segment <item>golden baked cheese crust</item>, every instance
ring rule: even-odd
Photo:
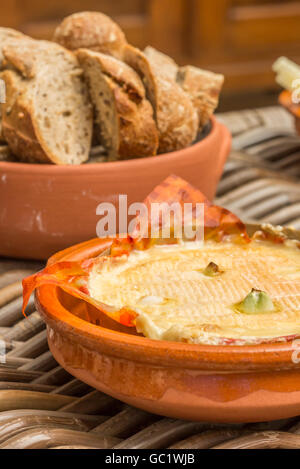
[[[132,251],[129,255],[116,258],[107,257],[104,261],[95,264],[89,276],[88,285],[89,293],[94,299],[117,308],[127,308],[137,313],[136,328],[147,337],[154,339],[178,341],[192,343],[245,345],[284,339],[300,334],[300,249],[293,242],[281,244],[253,239],[251,243],[238,245],[230,242],[207,242],[201,243],[193,242],[167,246],[156,246],[144,251]],[[273,310],[247,314],[239,310],[237,306],[253,289],[266,292],[274,306]],[[219,269],[218,275],[207,275],[206,267],[213,262]]]

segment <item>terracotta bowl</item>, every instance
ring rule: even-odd
[[[280,93],[279,98],[279,103],[284,107],[294,116],[295,120],[295,126],[298,133],[300,136],[300,104],[296,104],[292,102],[291,96],[291,92],[286,90],[285,90]]]
[[[0,162],[0,255],[14,257],[38,259],[46,259],[55,252],[68,246],[96,236],[96,225],[101,216],[96,214],[96,206],[102,202],[111,202],[118,208],[118,194],[128,194],[128,205],[134,202],[141,202],[155,186],[162,182],[168,175],[173,174],[180,176],[198,188],[210,199],[214,197],[217,184],[221,176],[223,167],[230,150],[231,138],[229,131],[213,117],[210,133],[197,143],[183,150],[153,157],[123,161],[73,166],[61,166]]]
[[[105,315],[65,293],[55,286],[43,286],[36,290],[36,307],[47,323],[48,340],[50,348],[55,358],[68,372],[97,389],[129,404],[151,412],[171,417],[198,421],[231,422],[252,422],[286,418],[298,415],[300,411],[300,364],[293,363],[292,357],[295,347],[292,343],[284,343],[248,346],[223,346],[193,345],[181,343],[153,340],[125,332],[128,328],[116,327],[116,323],[107,319]],[[50,259],[49,263],[61,260],[79,260],[97,255],[109,246],[111,241],[95,239],[60,252]],[[258,227],[250,224],[247,230],[252,231]],[[94,318],[92,322],[87,322],[87,313]]]

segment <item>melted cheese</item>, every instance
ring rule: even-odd
[[[285,336],[300,334],[300,250],[294,245],[276,245],[271,243],[254,240],[248,245],[207,242],[203,244],[192,243],[170,246],[157,246],[144,251],[133,251],[128,257],[114,258],[107,257],[93,268],[89,278],[89,290],[92,297],[115,308],[127,307],[135,311],[138,315],[136,322],[137,330],[152,339],[183,341],[190,343],[221,344],[233,340],[235,344],[256,343],[274,339],[281,340]],[[242,301],[252,288],[266,292],[276,305],[276,310],[268,313],[244,314],[237,311],[234,305]],[[211,262],[215,262],[223,272],[220,276],[208,277],[203,274],[203,270]]]

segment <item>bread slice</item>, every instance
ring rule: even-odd
[[[225,78],[222,74],[218,74],[189,65],[180,68],[173,59],[157,50],[149,46],[143,51],[151,64],[152,70],[161,76],[178,83],[187,94],[191,100],[198,114],[199,124],[199,130],[206,124],[216,108],[218,104],[219,95]]]
[[[177,77],[178,82],[189,96],[198,112],[199,122],[199,127],[201,128],[206,124],[218,105],[220,92],[224,81],[224,77],[222,74],[218,74],[189,65],[179,69]]]
[[[95,109],[95,119],[99,129],[101,143],[106,149],[110,160],[156,155],[158,144],[158,136],[156,127],[153,117],[153,110],[145,95],[145,91],[141,81],[136,73],[128,66],[119,60],[107,55],[85,49],[79,49],[76,54],[88,82],[91,96]]]
[[[190,98],[176,81],[177,67],[176,63],[171,59],[153,48],[149,47],[145,49],[144,54],[150,65],[154,77],[156,93],[156,116],[159,133],[159,152],[161,153],[178,150],[186,147],[192,144],[196,137],[198,129],[198,116]]]
[[[179,150],[190,146],[196,139],[198,128],[198,118],[197,113],[189,98],[179,85],[157,75],[156,77],[157,95],[157,102],[156,109],[157,123],[159,131],[159,153],[164,153]]]
[[[125,63],[135,70],[135,71],[139,76],[145,88],[147,98],[148,98],[152,105],[154,112],[155,117],[156,113],[157,91],[156,86],[155,77],[149,62],[143,52],[139,49],[127,43],[123,48],[123,52],[122,59]]]
[[[54,41],[71,50],[75,50],[81,48],[85,48],[111,55],[118,58],[122,58],[122,48],[127,42],[124,34],[120,27],[110,18],[104,14],[99,12],[91,12],[90,11],[73,14],[65,18],[59,26],[55,30],[53,38]]]
[[[21,77],[18,73],[12,70],[6,70],[1,73],[1,78],[6,82],[7,97],[5,105],[3,107],[3,114],[2,119],[4,136],[11,150],[21,161],[36,162],[41,162],[48,163],[49,161],[38,140],[34,129],[32,117],[30,110],[30,103],[28,85],[25,79]]]
[[[80,164],[88,159],[91,142],[92,130],[92,110],[86,85],[83,80],[82,71],[79,67],[76,57],[69,51],[56,44],[46,41],[23,40],[21,47],[18,42],[10,44],[3,49],[4,56],[11,69],[3,71],[2,76],[6,84],[7,92],[7,101],[3,107],[3,133],[6,140],[11,149],[19,159],[26,161],[61,164]]]
[[[145,53],[130,45],[125,45],[123,49],[123,60],[133,68],[138,73],[142,80],[146,89],[146,93],[153,107],[159,135],[159,153],[163,153],[178,150],[189,146],[196,138],[198,126],[198,119],[197,114],[188,95],[184,91],[176,82],[177,65],[172,59],[159,52],[152,48],[146,48]]]

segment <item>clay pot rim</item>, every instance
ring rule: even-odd
[[[36,306],[50,328],[57,332],[62,336],[66,335],[70,336],[84,347],[114,356],[122,357],[138,362],[150,363],[160,366],[168,366],[203,370],[236,371],[248,371],[293,369],[300,366],[292,362],[292,354],[295,349],[292,345],[292,341],[286,342],[239,346],[229,345],[198,345],[156,340],[128,334],[94,325],[75,316],[62,305],[58,296],[58,287],[51,285],[46,285],[36,289]],[[109,247],[111,239],[93,239],[66,249],[56,254],[49,259],[50,263],[60,260],[77,260],[90,257]],[[258,228],[253,223],[246,226]]]
[[[0,161],[0,168],[14,172],[32,172],[41,174],[51,172],[59,175],[63,175],[67,172],[76,172],[80,171],[84,174],[95,170],[100,167],[102,172],[119,169],[124,171],[126,166],[128,169],[139,166],[156,164],[161,160],[169,161],[172,165],[172,161],[183,158],[190,152],[191,147],[200,150],[203,142],[208,143],[213,139],[218,129],[219,124],[215,116],[211,116],[211,127],[209,133],[201,140],[183,149],[167,153],[159,154],[152,157],[133,158],[133,159],[115,161],[105,162],[103,165],[99,163],[94,163],[78,165],[61,165],[14,162]]]

